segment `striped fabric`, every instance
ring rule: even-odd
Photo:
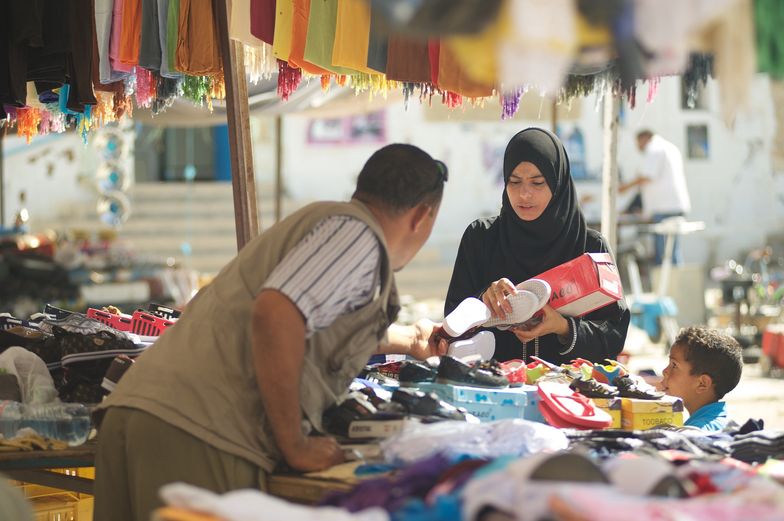
[[[312,232],[290,251],[268,278],[261,289],[275,289],[286,295],[297,307],[305,318],[307,334],[329,327],[338,316],[351,312],[365,305],[372,300],[379,286],[379,272],[380,246],[375,235],[365,223],[348,216],[333,216],[319,222]]]

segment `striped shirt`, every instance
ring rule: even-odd
[[[305,318],[307,335],[330,326],[337,317],[351,312],[369,303],[380,286],[379,275],[380,245],[374,233],[364,222],[349,216],[332,216],[323,220],[288,253],[267,279],[261,289],[274,289],[284,294],[294,303]]]

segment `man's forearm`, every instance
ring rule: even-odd
[[[413,342],[416,336],[416,332],[414,326],[406,326],[395,324],[389,326],[385,336],[379,344],[377,352],[380,354],[409,354]]]
[[[301,427],[300,386],[305,347],[305,332],[304,323],[295,307],[287,300],[281,303],[278,299],[286,299],[280,294],[265,295],[267,302],[258,302],[254,308],[252,328],[252,337],[253,363],[264,408],[270,422],[275,440],[284,457],[302,437]]]

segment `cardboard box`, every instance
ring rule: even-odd
[[[425,392],[433,392],[441,399],[455,406],[464,408],[483,422],[504,419],[523,419],[546,423],[538,408],[539,397],[535,386],[524,385],[520,387],[512,387],[500,389],[485,388],[434,383],[421,383],[419,389]]]
[[[608,413],[612,417],[613,423],[607,428],[618,429],[622,428],[622,399],[618,397],[613,398],[592,398],[595,405]]]
[[[645,430],[661,425],[683,426],[683,402],[679,397],[666,396],[659,400],[646,400],[627,398],[622,398],[622,428],[629,430]]]
[[[611,256],[606,253],[585,253],[579,257],[553,268],[534,277],[548,282],[552,289],[552,294],[549,304],[563,315],[578,317],[617,301],[623,298],[622,286],[618,270]]]

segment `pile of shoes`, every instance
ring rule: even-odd
[[[352,389],[342,402],[331,407],[325,412],[322,419],[323,425],[327,432],[340,437],[352,439],[367,439],[388,437],[400,431],[407,422],[418,422],[429,423],[447,420],[465,421],[475,423],[479,421],[463,409],[457,408],[441,400],[433,393],[426,393],[414,389],[400,388],[390,392],[378,387],[354,382]]]
[[[612,423],[612,417],[598,406],[592,399],[631,398],[645,400],[658,400],[664,397],[664,393],[656,390],[642,380],[633,377],[623,365],[613,360],[606,360],[604,364],[595,364],[583,359],[576,359],[567,364],[559,366],[537,357],[532,357],[534,360],[528,370],[528,383],[537,383],[540,399],[539,408],[546,421],[553,426],[564,428],[589,429],[600,429],[609,427]]]
[[[42,313],[37,313],[26,319],[21,319],[6,313],[0,313],[0,354],[14,345],[23,348],[42,359],[51,375],[60,399],[65,402],[98,403],[112,389],[137,356],[141,354],[156,340],[155,336],[142,337],[129,331],[120,330],[108,324],[109,319],[94,318],[85,314],[58,308],[47,304]],[[147,309],[136,311],[140,316],[144,315],[147,321],[156,320],[170,324],[176,320],[178,311],[151,303]],[[100,311],[101,315],[120,316],[117,308]]]

